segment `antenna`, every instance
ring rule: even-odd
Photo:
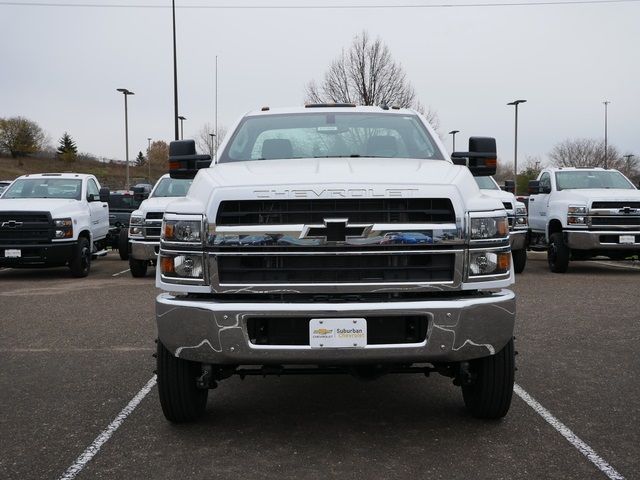
[[[217,162],[218,152],[218,57],[216,54],[215,59],[215,115],[214,119],[215,135],[215,157]]]

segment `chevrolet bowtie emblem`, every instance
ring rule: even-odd
[[[6,228],[14,228],[19,227],[23,225],[23,222],[19,222],[14,220],[9,220],[11,221],[6,221],[1,224],[1,227]]]
[[[302,239],[321,239],[327,242],[344,242],[348,239],[357,238],[365,238],[371,230],[372,225],[360,224],[349,224],[347,219],[324,219],[324,225],[306,225],[300,237]]]
[[[637,213],[638,210],[637,209],[626,206],[619,210],[619,214],[620,213],[626,214]]]

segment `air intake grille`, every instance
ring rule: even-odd
[[[48,212],[0,212],[0,245],[31,245],[46,244],[50,242],[53,237],[53,226]]]
[[[626,207],[635,208],[640,208],[640,201],[594,201],[591,206],[592,209],[621,209]]]
[[[309,283],[314,284],[371,283],[420,282],[445,282],[453,280],[455,254],[400,254],[398,255],[270,255],[218,256],[218,270],[221,284],[294,284]]]
[[[252,225],[313,224],[322,224],[325,218],[348,218],[350,223],[455,223],[455,212],[450,199],[398,199],[387,198],[383,199],[290,200],[266,200],[222,201],[215,221],[219,226]]]

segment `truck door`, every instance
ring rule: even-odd
[[[94,239],[99,239],[104,238],[107,234],[109,226],[108,209],[108,204],[100,201],[99,196],[99,189],[94,179],[90,178],[89,177],[87,187],[87,197],[90,213],[91,230]]]
[[[529,222],[531,230],[539,232],[543,232],[546,230],[548,205],[551,189],[551,178],[549,172],[543,172],[539,180],[540,189],[540,193],[536,195],[531,195],[529,199],[528,209],[529,217]]]

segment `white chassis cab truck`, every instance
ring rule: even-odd
[[[474,178],[479,187],[484,194],[500,200],[502,203],[508,215],[510,243],[512,252],[514,273],[522,273],[525,269],[527,257],[527,244],[528,224],[527,209],[524,203],[518,201],[512,192],[503,190],[491,176],[476,176]]]
[[[545,168],[539,175],[538,179],[529,183],[529,205],[530,249],[547,250],[550,270],[556,273],[566,273],[570,260],[585,260],[598,256],[605,256],[613,260],[621,260],[640,253],[640,193],[624,175],[616,170],[597,168],[558,168]]]
[[[69,173],[45,173],[24,175],[15,180],[4,192],[0,198],[0,267],[23,268],[69,266],[74,277],[84,277],[89,274],[92,257],[106,254],[106,239],[109,228],[109,213],[108,209],[109,189],[100,187],[98,180],[92,175]]]
[[[131,215],[129,223],[129,249],[128,258],[131,273],[133,277],[142,277],[146,275],[149,263],[156,265],[160,242],[160,233],[163,215],[167,205],[178,197],[185,197],[192,180],[188,179],[173,179],[166,173],[156,183],[149,195]]]
[[[513,330],[515,319],[515,295],[507,288],[514,282],[507,215],[501,201],[482,194],[471,174],[495,174],[496,150],[494,138],[471,137],[468,151],[451,155],[466,166],[454,164],[435,133],[422,116],[412,110],[348,105],[312,105],[291,109],[266,109],[243,116],[222,145],[215,165],[208,156],[196,154],[193,140],[171,142],[170,174],[177,178],[195,178],[186,198],[171,202],[164,213],[156,285],[165,292],[156,299],[158,388],[161,406],[167,419],[173,422],[193,421],[204,412],[208,391],[229,376],[348,373],[370,379],[386,373],[444,374],[462,388],[464,403],[475,417],[498,418],[508,413],[514,382]]]

